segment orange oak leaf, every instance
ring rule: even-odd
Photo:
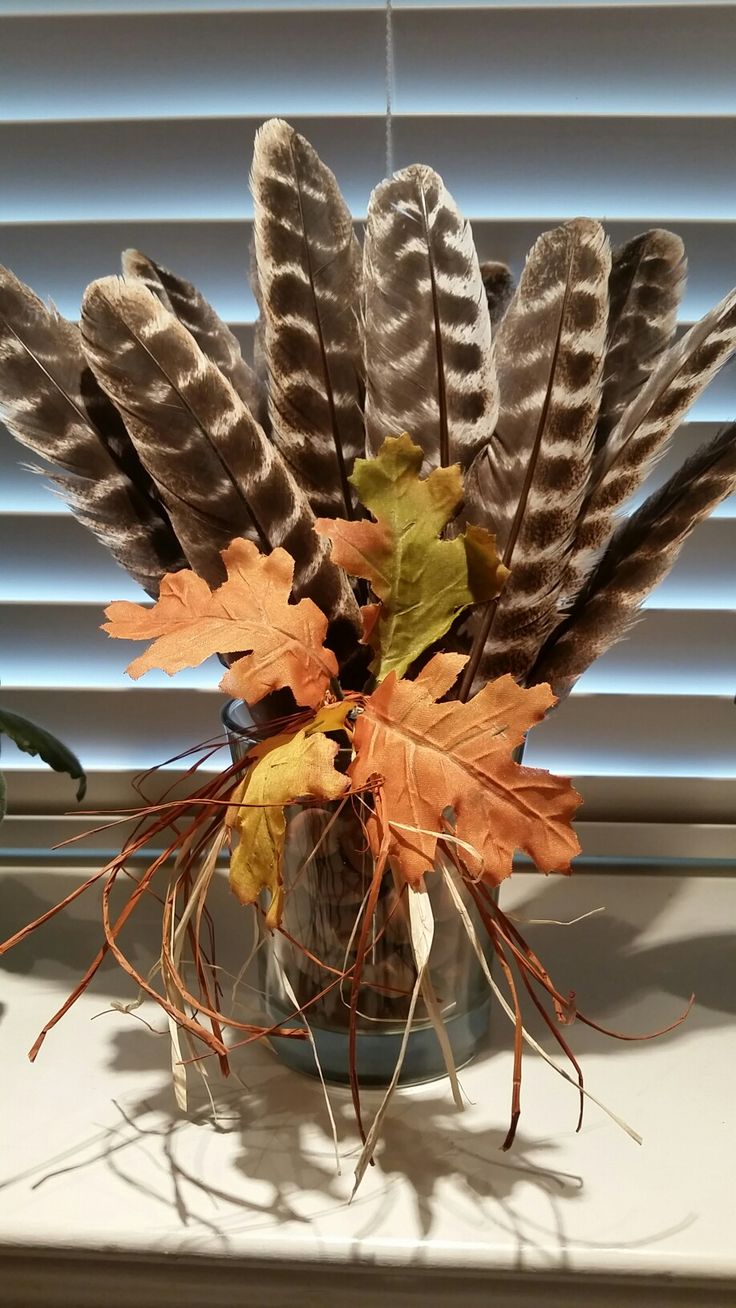
[[[224,691],[255,704],[272,690],[289,687],[300,705],[315,707],[321,704],[331,679],[338,674],[334,654],[324,646],[328,620],[310,599],[289,603],[295,561],[280,547],[265,557],[252,542],[236,538],[222,554],[228,579],[214,591],[202,579],[188,569],[164,576],[158,601],[151,607],[124,601],[109,605],[104,630],[113,638],[154,641],[147,651],[131,663],[127,670],[133,679],[156,667],[171,675],[187,667],[197,666],[213,654],[245,653],[233,663],[220,684]]]
[[[376,777],[381,778],[382,810],[389,829],[389,853],[396,870],[413,884],[435,865],[437,842],[450,814],[454,835],[477,851],[478,860],[458,846],[469,867],[495,885],[510,874],[515,850],[525,851],[541,872],[569,872],[571,859],[579,852],[579,844],[570,824],[580,799],[568,780],[515,763],[511,752],[557,700],[546,684],[523,689],[508,675],[488,684],[470,702],[436,702],[450,689],[467,660],[463,655],[436,654],[415,681],[398,680],[392,672],[366,701],[355,725],[351,779],[356,789]],[[368,819],[368,833],[374,853],[381,844],[378,819],[375,814]]]

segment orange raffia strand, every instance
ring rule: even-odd
[[[237,760],[195,794],[170,803],[154,803],[145,811],[131,810],[121,818],[140,816],[136,837],[130,837],[121,853],[58,904],[0,946],[0,952],[7,950],[51,918],[106,875],[107,881],[103,898],[103,928],[106,940],[76,988],[47,1024],[30,1052],[31,1059],[35,1058],[48,1032],[84,993],[109,951],[129,977],[176,1021],[184,1025],[222,1059],[227,1055],[220,1024],[248,1033],[247,1044],[264,1036],[275,1035],[298,1040],[306,1039],[306,1032],[299,1028],[270,1027],[238,1022],[214,1008],[200,958],[196,976],[204,990],[204,998],[190,994],[173,964],[166,938],[162,950],[170,975],[185,1000],[214,1024],[212,1036],[202,1024],[189,1019],[182,1023],[182,1014],[167,1002],[132,965],[119,947],[116,938],[144,893],[150,892],[150,884],[159,869],[207,818],[207,813],[227,807],[230,801],[231,781],[249,765],[247,759]],[[112,888],[125,860],[138,853],[151,840],[181,817],[191,815],[192,803],[202,808],[185,832],[179,832],[169,846],[145,871],[115,922],[110,922],[110,897]],[[201,850],[219,824],[214,816],[206,832],[192,849],[191,857]],[[144,826],[145,820],[153,811],[158,819]],[[198,924],[204,911],[204,895],[197,916]],[[334,985],[344,980],[345,973],[338,973]],[[297,722],[306,716],[302,714],[284,722]],[[213,939],[212,919],[208,914],[208,922]]]
[[[459,869],[500,961],[504,959],[502,965],[511,989],[515,1012],[514,1069],[514,1096],[517,1094],[516,1081],[518,1075],[518,1097],[512,1098],[512,1118],[503,1148],[509,1148],[515,1135],[520,1113],[522,1015],[509,964],[504,955],[502,941],[511,951],[526,989],[538,1011],[575,1070],[580,1088],[580,1108],[577,1129],[581,1127],[584,1101],[582,1071],[576,1058],[532,988],[531,979],[535,980],[552,997],[556,1010],[558,1003],[565,1004],[545,970],[493,900],[488,890],[485,903],[478,883],[473,875],[463,868],[453,849],[450,854]],[[524,950],[518,948],[504,930],[507,925],[524,945]],[[489,906],[501,920],[494,920],[487,910]]]
[[[149,891],[151,881],[164,862],[202,821],[202,814],[197,814],[185,835],[178,833],[176,839],[145,871],[115,922],[111,924],[109,914],[109,897],[113,885],[126,860],[138,853],[149,841],[171,826],[172,821],[191,813],[191,804],[198,801],[212,809],[212,800],[219,807],[215,794],[247,765],[246,760],[239,760],[201,788],[199,794],[168,804],[151,805],[146,811],[134,810],[125,814],[121,822],[138,815],[140,819],[134,835],[129,838],[121,852],[51,908],[0,944],[0,955],[5,953],[74,902],[97,882],[108,877],[103,898],[103,922],[105,941],[89,965],[79,983],[45,1025],[29,1051],[29,1060],[34,1061],[47,1035],[88,988],[108,952],[112,952],[125,971],[148,993],[165,1007],[165,1002],[139,975],[117,947],[115,939],[143,895]],[[221,1057],[227,1053],[222,1041],[210,1037]],[[156,820],[146,825],[145,820],[152,812],[158,815]],[[235,1024],[240,1029],[261,1030],[244,1024]],[[303,1032],[290,1031],[284,1034],[303,1036]],[[84,837],[76,836],[62,844],[67,844]],[[212,1010],[215,1021],[221,1016]],[[196,1031],[201,1037],[204,1027]]]
[[[210,876],[207,886],[200,895],[194,917],[194,921],[188,924],[188,934],[199,981],[207,1003],[214,1011],[218,1011],[221,1000],[221,990],[215,968],[215,939],[212,919],[206,907],[206,896],[212,877]],[[214,989],[214,998],[210,991],[209,982],[201,944],[202,919],[207,922],[210,938],[210,960],[206,960]],[[218,1038],[222,1038],[222,1028],[218,1019],[212,1018],[213,1034]],[[231,1070],[227,1058],[220,1057],[220,1064],[223,1075],[228,1076]],[[215,865],[213,861],[212,875],[214,875]]]
[[[327,996],[335,987],[352,978],[355,971],[355,963],[349,968],[336,974],[334,979],[299,1007],[293,1011],[287,1020],[293,1020],[301,1016],[310,1008]],[[385,933],[394,914],[398,909],[398,902],[390,911],[383,926],[379,929],[374,942],[379,943]],[[299,942],[295,942],[315,964],[333,973],[337,971],[316,956],[309,954]],[[241,1041],[234,1042],[229,1047],[230,1051],[249,1045],[262,1036],[255,1035]],[[274,1027],[263,1030],[262,1035],[267,1036],[278,1033],[278,1029]],[[184,1061],[188,1063],[194,1063],[211,1055],[204,1054]]]
[[[196,908],[186,928],[200,996],[191,995],[173,961],[168,938],[180,889],[187,904],[196,860],[221,826],[223,809],[230,804],[233,784],[250,765],[247,757],[234,762],[192,794],[174,801],[161,800],[144,808],[121,811],[120,822],[139,819],[122,852],[55,905],[0,946],[1,955],[61,911],[104,877],[102,901],[103,944],[73,992],[41,1031],[28,1056],[34,1060],[47,1034],[85,991],[109,951],[142,991],[147,994],[176,1022],[207,1047],[208,1052],[192,1056],[186,1063],[217,1055],[225,1075],[229,1069],[223,1027],[245,1033],[247,1038],[231,1043],[230,1050],[270,1035],[300,1039],[308,1038],[305,1029],[277,1025],[266,1027],[240,1022],[220,1012],[221,990],[214,967],[215,929],[206,901],[208,886],[201,887]],[[515,963],[525,989],[557,1043],[575,1069],[582,1096],[578,1130],[582,1121],[583,1075],[578,1061],[533,987],[540,986],[551,999],[560,1024],[576,1019],[602,1033],[621,1040],[646,1040],[676,1028],[688,1014],[693,999],[677,1020],[663,1030],[643,1035],[629,1035],[608,1029],[574,1009],[574,996],[564,997],[556,988],[541,961],[493,899],[490,887],[472,874],[451,842],[446,847],[475,903],[509,987],[515,1014],[514,1064],[511,1121],[503,1148],[511,1146],[521,1112],[522,1037],[519,995],[511,963]],[[282,934],[312,962],[333,975],[329,983],[292,1014],[293,1021],[338,986],[351,981],[349,1028],[349,1068],[352,1099],[361,1136],[365,1141],[357,1069],[357,1021],[360,986],[369,933],[387,860],[389,830],[382,808],[379,786],[374,809],[383,835],[359,932],[354,965],[341,971],[319,959],[281,928]],[[145,893],[154,895],[162,904],[162,964],[183,999],[193,1010],[192,1018],[175,1008],[138,973],[119,945],[118,936]],[[146,868],[114,922],[110,919],[110,899],[114,885],[127,860],[140,852],[151,840],[173,826],[176,836],[165,851]],[[155,875],[177,850],[184,851],[181,874],[163,898],[151,888]],[[281,725],[296,727],[310,715],[301,713],[284,719]],[[209,958],[201,943],[202,923],[207,925],[210,942]],[[204,761],[202,757],[186,773],[191,776]],[[200,1016],[209,1020],[211,1031],[200,1022]],[[358,704],[359,695],[349,695]],[[183,831],[175,824],[185,822]]]
[[[509,936],[504,935],[505,942],[515,957],[522,982],[531,1000],[556,1042],[575,1070],[579,1088],[579,1113],[576,1131],[582,1128],[585,1103],[583,1071],[569,1044],[558,1029],[533,988],[530,975],[551,995],[559,1023],[566,1021],[565,1001],[554,986],[546,970],[533,952],[526,944],[520,934],[495,902],[489,888],[473,879],[471,890],[474,896],[477,888],[484,895],[487,905],[497,916],[498,922],[494,923],[484,912],[483,906],[476,900],[479,913],[486,927],[497,937],[504,927],[509,929],[517,938],[523,948],[519,949]],[[521,1029],[518,1025],[514,1036],[521,1041]]]
[[[94,874],[58,903],[0,945],[0,956],[6,952],[60,912],[129,856],[131,851],[136,852],[151,836],[165,827],[166,823],[159,823],[143,838],[128,845],[124,851]],[[48,1033],[73,1005],[88,987],[108,952],[108,946],[104,944],[90,964],[83,977],[60,1008],[43,1028],[29,1052],[29,1061],[34,1061]],[[135,891],[130,908],[126,905],[127,916],[135,904]],[[162,859],[156,861],[150,879],[157,869]]]
[[[575,1006],[571,1017],[561,1016],[558,1012],[561,1022],[570,1021],[574,1019],[608,1037],[627,1042],[638,1042],[651,1040],[671,1032],[684,1022],[692,1008],[695,996],[691,995],[683,1012],[669,1025],[651,1032],[633,1034],[620,1032],[597,1023]],[[493,901],[489,900],[492,908],[502,922],[505,929],[516,939],[545,978],[542,982],[555,1001],[555,1008],[559,1004],[569,1012],[572,1007],[572,998],[565,1000],[554,987],[539,961],[518,930],[510,920]]]
[[[308,950],[300,943],[286,933],[283,928],[279,928],[280,932],[296,945],[314,964],[334,975],[334,979],[299,1007],[295,1009],[287,1020],[293,1020],[303,1015],[307,1010],[327,996],[335,987],[352,978],[355,971],[355,964],[342,971],[333,968]],[[261,1037],[279,1033],[277,1027],[266,1029],[261,1033],[233,1043],[229,1047],[231,1051],[248,1045]],[[385,922],[376,935],[375,944],[381,940],[398,908],[398,901],[388,914]],[[183,1061],[187,1064],[196,1062],[211,1055],[203,1054]]]
[[[177,888],[181,884],[185,898],[185,906],[191,890],[191,865],[206,845],[213,837],[219,823],[219,819],[214,819],[194,847],[188,851],[188,864],[167,895],[164,905],[164,917],[162,925],[162,938],[168,941],[171,922],[171,914],[175,912]],[[208,1006],[216,1011],[211,996],[206,968],[204,964],[199,935],[202,903],[206,892],[206,888],[199,897],[197,916],[194,923],[190,921],[187,925],[187,937],[192,949],[192,957],[200,988]],[[224,1044],[221,1023],[214,1016],[211,1020],[212,1031],[215,1039]],[[228,1076],[230,1071],[229,1063],[226,1055],[219,1055],[221,1070],[224,1076]],[[217,995],[217,984],[215,979],[215,987]],[[167,912],[170,905],[171,913]]]
[[[162,959],[183,999],[195,1009],[211,1020],[233,1029],[248,1032],[259,1038],[266,1034],[280,1035],[289,1038],[306,1039],[306,1032],[291,1028],[272,1027],[266,1028],[250,1023],[242,1023],[212,1008],[207,1000],[203,1001],[189,992],[183,979],[174,964],[169,945],[169,931],[171,920],[171,902],[168,896],[164,904],[164,915],[162,925]],[[181,1023],[181,1014],[171,1005],[141,977],[108,937],[111,949],[125,971],[135,979],[137,983],[177,1021],[186,1026],[187,1022]],[[226,1054],[226,1048],[221,1041],[213,1045],[213,1038],[200,1023],[191,1023],[195,1028],[191,1033],[200,1036],[217,1054]],[[106,903],[109,899],[111,887],[106,886],[103,896],[103,922],[107,912]]]
[[[121,966],[143,990],[168,1011],[167,1003],[137,972],[118,948],[116,938],[164,862],[203,820],[203,813],[198,813],[185,834],[178,833],[175,840],[145,871],[115,922],[110,923],[109,900],[112,887],[125,861],[137,853],[152,839],[171,825],[173,808],[179,816],[187,816],[193,800],[209,805],[211,811],[215,792],[228,780],[245,766],[245,761],[239,761],[206,785],[197,796],[191,796],[169,805],[156,805],[147,810],[158,813],[158,819],[144,827],[146,813],[141,813],[136,836],[129,839],[121,853],[54,906],[0,945],[0,956],[73,902],[102,878],[107,877],[103,898],[103,925],[105,941],[77,985],[62,1005],[45,1025],[29,1051],[29,1060],[34,1061],[47,1035],[88,988],[108,952],[112,952]],[[194,1033],[204,1039],[220,1057],[227,1054],[224,1044],[211,1035],[198,1023]],[[262,1028],[233,1022],[228,1023],[240,1029],[261,1033]],[[304,1032],[289,1031],[283,1034],[304,1038]],[[217,1019],[223,1015],[208,1013]],[[133,810],[132,817],[141,812]],[[177,1020],[176,1011],[170,1014]]]
[[[110,920],[109,903],[110,897],[117,873],[115,869],[107,877],[102,898],[102,914],[103,928],[108,947],[120,966],[134,981],[139,989],[154,999],[165,1012],[192,1035],[200,1039],[219,1055],[225,1055],[227,1051],[223,1043],[215,1038],[206,1028],[177,1009],[162,995],[157,992],[142,975],[138,973],[119,947],[116,938],[119,931],[119,918],[114,925]]]
[[[305,958],[321,969],[335,976],[340,983],[352,975],[352,968],[346,969],[340,969],[332,966],[314,954],[305,946],[288,932],[284,927],[280,926],[276,929],[288,942],[301,951]],[[399,987],[381,986],[373,983],[372,987],[377,993],[395,996],[408,994],[406,990]],[[376,936],[375,943],[379,942],[385,931],[385,925]],[[392,909],[386,924],[387,924],[396,909]],[[260,915],[265,917],[263,910],[259,908]]]
[[[360,982],[367,945],[369,928],[374,916],[379,893],[387,862],[389,843],[389,829],[385,821],[380,790],[376,793],[375,812],[382,829],[382,839],[375,861],[372,881],[360,929],[352,975],[349,1018],[349,1033],[348,1045],[349,1075],[352,1099],[361,1140],[365,1145],[366,1137],[362,1120],[359,1080],[357,1070],[357,1016]]]
[[[19,930],[6,940],[0,944],[0,957],[28,937],[31,933],[51,919],[83,894],[104,876],[108,866],[96,872],[83,883],[77,887],[54,906]]]
[[[573,996],[566,1000],[555,987],[546,971],[519,931],[494,901],[489,888],[466,875],[466,884],[475,901],[482,921],[494,938],[499,932],[515,958],[524,985],[534,1005],[561,1049],[575,1070],[580,1091],[580,1106],[576,1131],[581,1130],[584,1113],[584,1079],[582,1069],[569,1044],[542,1004],[531,983],[533,979],[545,989],[552,999],[559,1022],[565,1024],[575,1019],[609,1037],[626,1041],[640,1041],[656,1038],[676,1028],[686,1019],[693,1002],[692,996],[684,1012],[670,1025],[654,1032],[630,1035],[607,1028],[589,1018],[577,1008],[573,1008]],[[520,1036],[518,1023],[515,1035]],[[485,900],[485,906],[481,901],[482,896]]]
[[[202,919],[197,917],[194,924],[191,920],[187,925],[187,935],[192,951],[192,957],[201,993],[210,1009],[217,1011],[211,996],[208,978],[201,948],[196,923]],[[188,866],[186,870],[177,880],[166,899],[164,906],[164,917],[162,925],[162,938],[168,942],[172,916],[175,912],[175,905],[177,888],[181,883],[185,898],[185,905],[191,890],[191,872]],[[212,1035],[223,1045],[224,1043],[221,1024],[217,1017],[211,1017]],[[229,1062],[226,1054],[219,1054],[219,1061],[222,1074],[227,1077],[230,1072]],[[198,909],[201,905],[206,889],[199,898]],[[190,861],[196,857],[196,851],[192,851]],[[177,983],[170,969],[169,976]],[[199,847],[204,842],[200,840]]]
[[[64,1003],[44,1026],[29,1052],[30,1062],[34,1061],[47,1035],[86,990],[105,958],[109,948],[107,939],[92,961],[79,984],[73,990]],[[157,867],[155,863],[141,879],[115,923],[115,929],[119,930],[130,915],[138,899],[145,891],[148,882],[155,874]],[[98,876],[108,875],[108,879],[117,875],[114,863],[102,871]],[[33,926],[31,930],[63,907],[65,900]]]
[[[116,938],[120,928],[120,917],[115,924],[110,923],[109,901],[118,869],[114,869],[109,875],[103,891],[102,904],[103,927],[108,948],[124,971],[135,981],[137,986],[159,1004],[176,1022],[205,1043],[218,1055],[228,1054],[225,1045],[214,1037],[202,1024],[187,1018],[152,987],[133,966],[118,946]],[[170,968],[170,973],[175,980],[184,999],[207,1017],[218,1019],[229,1027],[254,1034],[254,1038],[259,1038],[265,1033],[282,1035],[287,1037],[305,1038],[305,1032],[278,1028],[264,1028],[254,1024],[242,1023],[215,1012],[189,993],[172,963],[167,941],[162,938],[163,951]]]
[[[219,1000],[216,981],[214,1000],[211,993],[209,981],[206,968],[203,962],[200,946],[193,929],[190,924],[187,933],[193,952],[194,964],[199,984],[203,995],[209,1008],[216,1012]],[[218,1018],[214,1017],[211,1020],[212,1031],[215,1038],[223,1042],[222,1026]],[[220,1069],[224,1077],[229,1076],[231,1068],[226,1054],[219,1056]]]
[[[518,931],[493,899],[487,887],[483,885],[481,889],[488,910],[491,916],[495,918],[506,944],[516,959],[521,971],[531,974],[538,983],[543,986],[552,999],[558,1019],[561,1023],[568,1023],[573,1020],[575,1013],[570,999],[565,999],[555,986],[543,965]],[[485,910],[476,897],[477,910],[482,914]]]
[[[577,1073],[579,1092],[579,1113],[576,1128],[576,1133],[582,1129],[585,1105],[584,1078],[581,1066],[568,1043],[535,992],[525,969],[519,968],[521,979],[532,1002],[550,1031],[553,1037]]]
[[[523,1022],[518,993],[511,968],[507,960],[498,936],[494,933],[493,948],[507,981],[514,1009],[515,1017],[511,1117],[507,1134],[501,1147],[504,1152],[510,1149],[514,1141],[521,1112],[521,1098],[523,1041],[522,1030]]]
[[[171,763],[178,762],[196,753],[200,755],[185,772],[185,778],[194,775],[216,753],[227,745],[222,737],[218,737],[187,750],[183,751],[162,763],[149,768],[135,775],[132,779],[131,786],[139,794],[144,803],[148,805],[148,800],[142,789],[144,783]],[[175,777],[158,798],[163,800],[180,784],[181,778]]]
[[[338,976],[310,999],[292,1012],[287,1020],[294,1020],[302,1016],[305,1011],[320,1001],[345,979],[351,976],[353,969],[351,968]],[[229,1047],[230,1052],[247,1046],[262,1038],[281,1034],[281,1028],[275,1026],[268,1028],[264,1028],[242,1040],[231,1043]],[[202,1054],[183,1061],[185,1065],[196,1063],[212,1055]],[[306,1032],[289,1028],[287,1034],[306,1037]]]
[[[216,951],[216,944],[214,922],[206,903],[206,896],[202,895],[197,909],[194,928],[196,939],[200,948],[202,922],[205,922],[209,938],[209,955],[207,962],[210,969],[214,991],[214,997],[213,1008],[221,1003],[222,991],[217,974]]]

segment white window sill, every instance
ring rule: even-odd
[[[627,875],[580,874],[570,882],[519,873],[504,890],[504,906],[534,918],[569,918],[603,904],[607,912],[571,927],[529,926],[525,931],[563,990],[575,987],[581,1008],[605,1024],[633,1034],[667,1024],[695,990],[699,1001],[684,1027],[650,1044],[618,1044],[576,1025],[570,1034],[592,1091],[645,1137],[639,1148],[590,1103],[583,1132],[575,1136],[576,1093],[532,1053],[525,1057],[522,1120],[513,1152],[498,1151],[507,1124],[511,1074],[508,1023],[496,1016],[494,1049],[461,1074],[469,1108],[457,1114],[444,1081],[400,1093],[393,1102],[377,1157],[352,1205],[348,1205],[356,1145],[347,1092],[331,1091],[341,1136],[342,1175],[338,1176],[319,1085],[284,1070],[259,1046],[249,1049],[237,1068],[252,1093],[231,1082],[219,1095],[221,1128],[178,1116],[171,1095],[166,1039],[154,1039],[136,1019],[114,1012],[90,1022],[114,998],[134,997],[112,969],[51,1034],[34,1067],[24,1057],[38,1030],[80,975],[97,945],[93,900],[74,917],[52,924],[3,961],[0,1198],[0,1302],[21,1305],[231,1305],[265,1294],[269,1306],[444,1304],[621,1304],[626,1293],[638,1304],[725,1304],[736,1300],[734,1045],[736,880],[730,876]],[[72,871],[0,871],[2,933],[72,882]],[[161,1028],[156,1011],[144,1015]]]

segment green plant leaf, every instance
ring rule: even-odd
[[[442,532],[455,515],[463,499],[462,473],[458,465],[434,469],[424,480],[420,476],[423,451],[405,434],[387,438],[375,459],[357,459],[351,481],[376,520],[318,519],[315,529],[332,541],[332,559],[352,575],[367,579],[381,603],[379,611],[372,605],[364,608],[364,638],[377,652],[371,668],[379,682],[392,670],[400,678],[419,655],[447,632],[456,616],[467,606],[497,597],[508,573],[496,553],[494,537],[485,529],[473,526],[451,539],[440,539]]]
[[[84,798],[87,783],[86,776],[78,759],[63,743],[46,730],[23,717],[0,707],[0,734],[5,734],[24,752],[30,755],[38,756],[53,770],[66,773],[74,780],[78,781],[76,797],[78,802]]]

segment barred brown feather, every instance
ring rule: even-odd
[[[376,188],[369,203],[364,255],[366,405],[367,449],[374,456],[386,437],[407,431],[424,452],[424,471],[456,462],[467,468],[477,451],[491,438],[497,415],[498,397],[491,345],[491,321],[471,231],[439,176],[431,168],[413,164]]]
[[[362,363],[358,321],[361,267],[360,252],[349,211],[333,175],[306,140],[280,119],[268,121],[256,135],[251,177],[254,206],[254,230],[263,349],[267,368],[272,438],[303,487],[316,514],[353,517],[354,497],[348,480],[356,457],[364,451]]]
[[[250,247],[250,278],[251,288],[258,307],[258,315],[254,324],[253,337],[253,366],[260,394],[257,409],[251,410],[265,431],[270,435],[271,429],[268,400],[268,369],[265,350],[265,329],[262,300],[256,258],[254,238],[252,236]]]
[[[564,587],[568,600],[574,598],[613,533],[617,509],[643,482],[689,408],[736,349],[736,290],[731,292],[709,313],[663,355],[648,380],[620,419],[594,463],[589,493],[582,511]]]
[[[624,637],[638,617],[643,601],[671,569],[689,535],[726,497],[736,491],[736,423],[696,453],[619,528],[566,621],[552,637],[534,669],[530,683],[549,682],[557,695],[565,694],[587,667],[613,644]]]
[[[676,327],[678,309],[684,289],[687,268],[683,243],[679,237],[665,230],[653,229],[638,236],[614,252],[609,285],[610,308],[601,405],[596,434],[596,452],[604,446],[617,423],[650,374],[659,356],[671,343]]]
[[[466,519],[493,529],[503,561],[512,571],[500,597],[472,618],[473,648],[460,693],[467,696],[479,668],[484,681],[507,672],[523,677],[556,619],[556,608],[565,562],[588,481],[598,409],[607,317],[610,251],[599,223],[579,218],[542,235],[530,252],[515,296],[500,324],[495,347],[501,403],[497,430],[490,444],[478,455],[466,479]]]
[[[64,475],[51,475],[78,519],[97,536],[117,560],[149,594],[156,596],[162,575],[185,562],[167,516],[151,492],[151,483],[136,455],[119,415],[90,374],[77,327],[49,308],[8,270],[0,267],[0,416],[18,441],[64,471]]]
[[[247,536],[266,550],[282,544],[296,559],[295,595],[310,595],[330,618],[358,616],[346,578],[327,558],[325,542],[314,533],[312,512],[288,469],[229,382],[199,348],[190,333],[166,311],[155,296],[142,284],[113,277],[94,282],[85,293],[82,312],[82,334],[89,362],[104,389],[123,412],[129,432],[168,509],[191,566],[211,584],[220,583],[225,574],[220,552],[234,537]]]
[[[124,276],[142,281],[191,334],[204,354],[216,365],[254,414],[258,412],[262,399],[262,388],[257,376],[243,358],[238,339],[196,287],[139,251],[129,248],[123,252],[121,260]]]

